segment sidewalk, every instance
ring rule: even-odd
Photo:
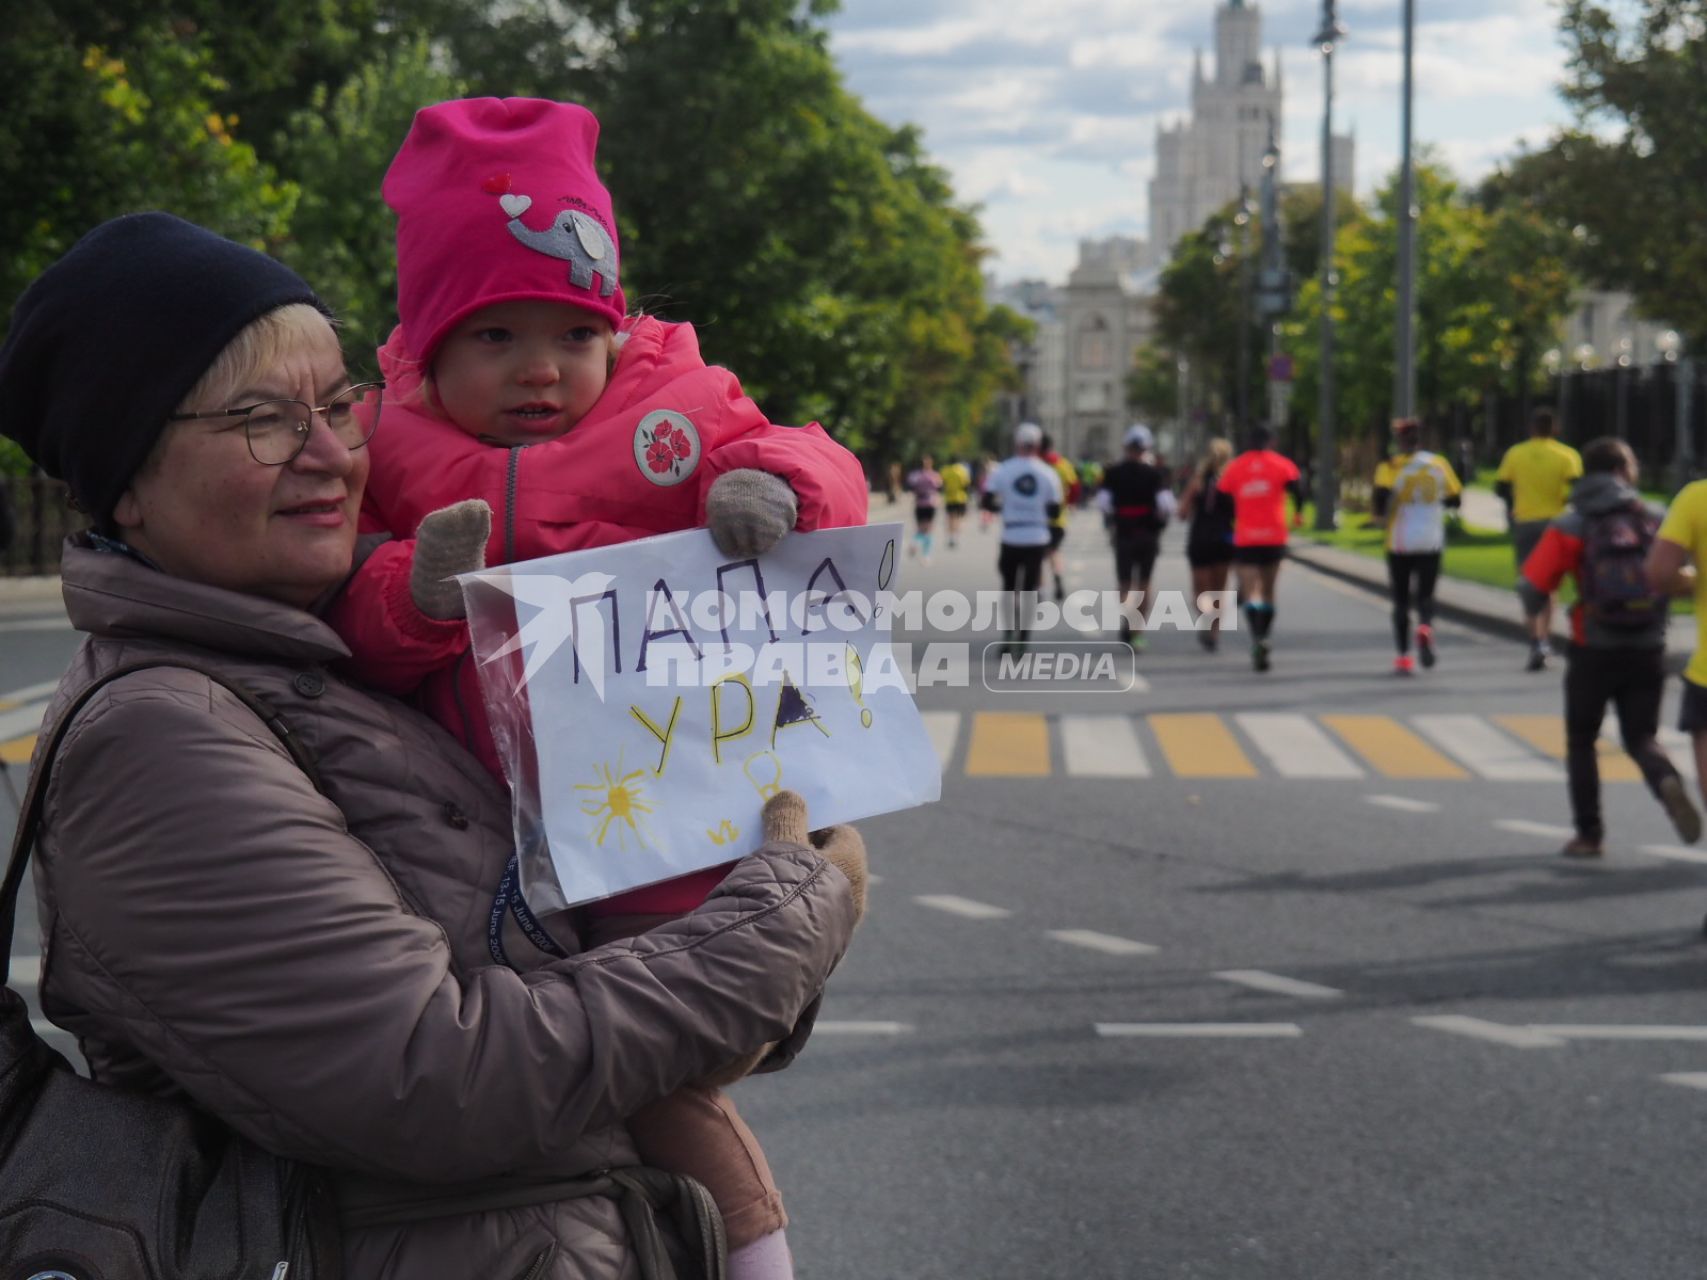
[[[1438,616],[1522,643],[1527,637],[1517,592],[1443,575],[1439,578],[1436,593]],[[1289,546],[1289,557],[1312,568],[1385,597],[1390,592],[1385,560],[1346,550],[1314,544],[1303,538],[1295,538]],[[1695,649],[1697,630],[1693,617],[1673,615],[1669,623],[1666,642],[1667,654],[1684,661]],[[1563,648],[1570,640],[1568,613],[1563,607],[1555,610],[1553,633],[1556,648]],[[1467,517],[1470,523],[1480,524],[1481,520]]]
[[[15,611],[39,611],[62,607],[61,582],[57,575],[0,577],[0,610]]]

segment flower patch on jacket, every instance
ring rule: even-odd
[[[654,484],[667,487],[681,483],[692,475],[700,459],[701,445],[698,430],[684,414],[673,410],[655,410],[642,418],[635,431],[633,443],[634,455],[642,475]]]

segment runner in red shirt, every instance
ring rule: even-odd
[[[1293,462],[1272,449],[1273,431],[1260,425],[1251,432],[1249,449],[1232,460],[1221,474],[1216,488],[1232,497],[1234,504],[1234,560],[1246,620],[1252,634],[1252,666],[1260,672],[1269,670],[1269,637],[1275,617],[1275,584],[1289,537],[1284,502],[1289,490],[1295,497],[1298,512],[1293,523],[1301,526],[1304,495],[1299,470]]]

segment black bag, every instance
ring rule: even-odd
[[[337,1280],[341,1270],[336,1218],[330,1194],[317,1170],[270,1155],[191,1105],[81,1079],[33,1030],[24,1000],[8,987],[0,995],[0,1280]],[[152,661],[117,668],[84,690],[48,733],[25,799],[0,899],[0,972],[8,978],[16,905],[41,812],[53,756],[73,717],[101,684],[133,671],[160,666],[190,666],[227,688],[260,716],[319,787],[312,760],[272,709],[250,693],[191,663]]]
[[[1645,567],[1646,557],[1657,536],[1661,519],[1638,500],[1624,508],[1584,518],[1583,543],[1578,574],[1580,596],[1587,614],[1603,626],[1621,630],[1650,628],[1669,615],[1669,597],[1654,593],[1648,585]]]

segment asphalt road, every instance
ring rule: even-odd
[[[1161,632],[1138,660],[1138,687],[1071,694],[931,686],[917,696],[946,764],[939,804],[863,824],[876,875],[870,912],[831,988],[814,1042],[792,1069],[735,1087],[784,1189],[801,1280],[1106,1278],[1538,1280],[1699,1278],[1707,1236],[1693,1193],[1705,1163],[1696,1128],[1707,1116],[1707,1023],[1699,993],[1707,976],[1707,855],[1683,847],[1640,784],[1608,780],[1609,857],[1589,866],[1557,857],[1569,820],[1557,761],[1558,675],[1525,676],[1513,645],[1443,626],[1439,668],[1406,682],[1387,674],[1392,651],[1382,602],[1293,565],[1282,571],[1274,671],[1253,673],[1237,638],[1209,656],[1186,634]],[[53,679],[74,640],[43,611],[0,615],[1,695]],[[905,586],[994,587],[995,538],[972,529],[929,565],[907,564]],[[1093,517],[1079,517],[1069,540],[1070,586],[1104,587],[1112,568]],[[1184,587],[1183,555],[1168,546],[1158,585]],[[33,921],[25,918],[15,952],[33,956]]]

